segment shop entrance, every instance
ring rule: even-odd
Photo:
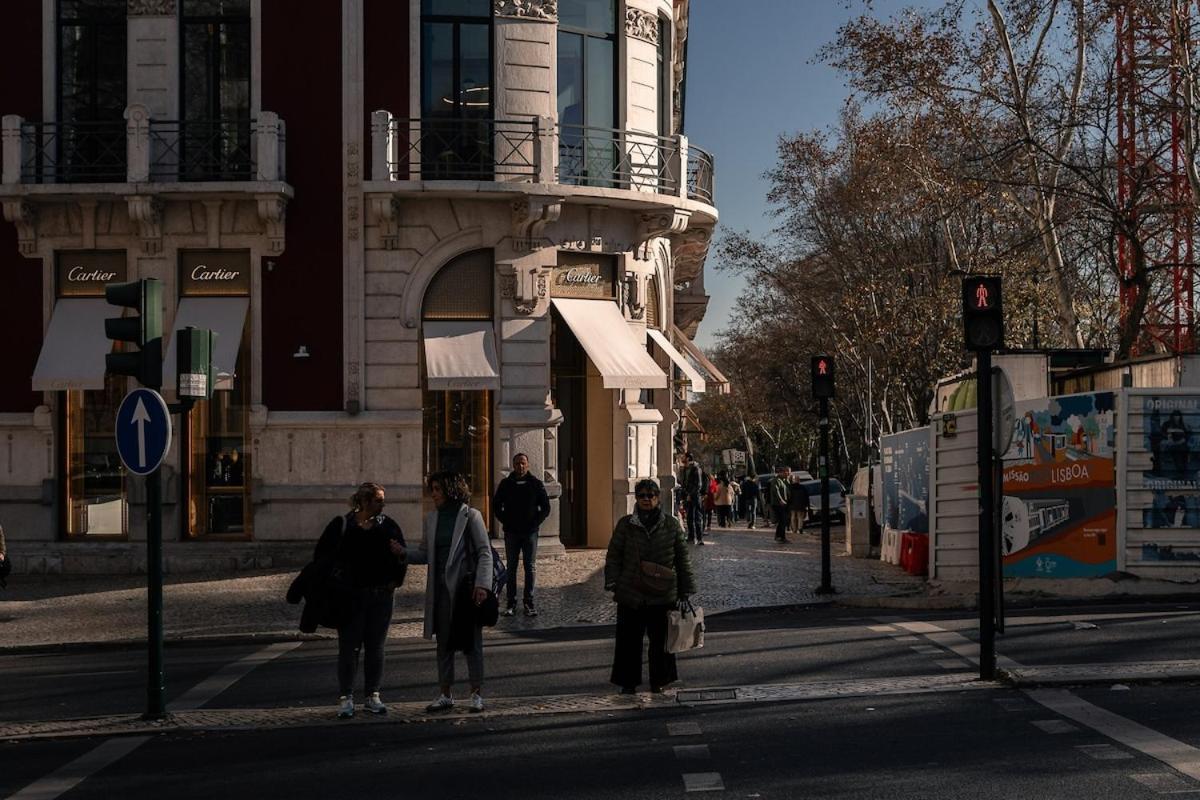
[[[551,348],[551,368],[552,402],[564,415],[558,434],[558,453],[559,477],[562,487],[560,499],[560,541],[566,547],[587,547],[587,461],[586,454],[587,360],[581,345],[556,310],[552,315]]]

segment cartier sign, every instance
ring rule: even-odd
[[[615,298],[615,258],[609,255],[560,252],[558,265],[554,269],[551,292],[553,296],[564,297],[595,298]]]
[[[56,290],[59,297],[80,296],[103,296],[105,284],[126,281],[127,269],[125,251],[59,251],[56,257]]]
[[[187,296],[209,295],[236,296],[248,295],[250,288],[250,255],[248,251],[219,250],[185,251],[180,253],[180,294]]]

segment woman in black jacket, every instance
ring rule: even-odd
[[[331,557],[334,565],[329,581],[336,598],[338,625],[338,678],[340,691],[338,718],[350,718],[355,713],[352,692],[361,649],[366,649],[364,671],[365,711],[382,715],[388,710],[379,697],[384,663],[384,645],[393,612],[394,591],[403,581],[406,569],[403,533],[398,525],[382,513],[385,502],[385,490],[377,483],[362,483],[351,499],[351,511],[343,517],[335,517],[327,526],[316,547],[314,563]]]

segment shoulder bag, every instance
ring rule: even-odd
[[[631,580],[632,587],[644,595],[659,597],[664,597],[670,593],[676,582],[676,574],[674,569],[649,560],[642,560],[640,552],[640,545],[635,542],[635,553],[638,563],[638,569],[634,574]]]

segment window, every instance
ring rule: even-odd
[[[182,0],[181,49],[182,54],[180,152],[180,178],[187,180],[249,179],[251,171],[251,44],[250,0]]]
[[[492,116],[492,34],[491,3],[487,0],[422,0],[422,69],[420,142],[414,148],[421,160],[423,178],[467,178],[486,179],[492,175],[492,134],[489,122]]]
[[[659,135],[665,137],[673,135],[672,105],[671,100],[672,95],[671,80],[672,73],[671,56],[671,38],[673,34],[672,26],[667,18],[659,16],[658,33],[659,40],[657,54],[658,67],[657,86],[657,108]]]
[[[558,55],[558,112],[560,127],[560,173],[564,183],[612,185],[619,144],[613,131],[617,123],[616,102],[616,0],[563,0],[559,6]]]
[[[45,147],[52,142],[58,181],[124,181],[126,174],[126,150],[124,112],[127,102],[126,52],[127,28],[125,0],[58,0],[58,66],[56,91],[57,131],[48,129],[42,133]]]
[[[423,392],[423,463],[425,475],[444,470],[458,471],[465,475],[472,492],[472,504],[489,521],[492,484],[493,392],[485,390],[462,390],[434,391],[426,388]],[[442,267],[426,291],[422,316],[427,321],[476,321],[493,319],[494,287],[494,257],[491,250],[480,250],[457,257]],[[422,347],[422,384],[427,387],[424,354]],[[427,494],[423,492],[423,508],[428,511],[432,506]]]
[[[65,475],[65,532],[67,537],[124,536],[127,532],[127,507],[125,471],[116,449],[115,434],[116,411],[126,391],[125,378],[106,376],[104,390],[70,391],[65,393],[64,416],[65,468],[60,474]]]
[[[648,327],[654,329],[661,329],[660,322],[659,294],[658,289],[657,279],[655,275],[650,275],[647,279],[646,308],[646,322]]]

